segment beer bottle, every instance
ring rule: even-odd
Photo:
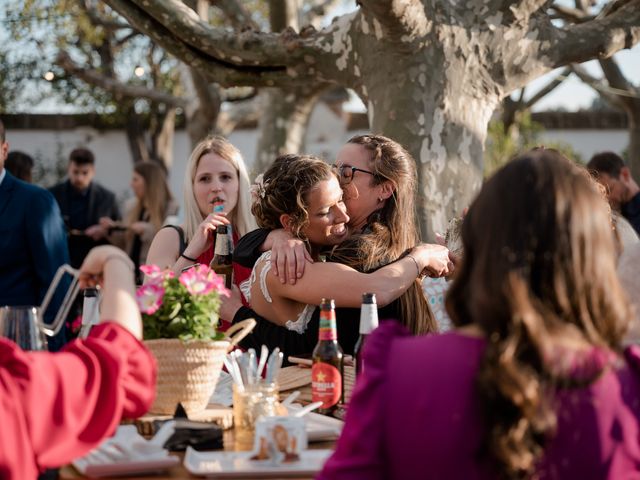
[[[87,337],[92,327],[100,323],[99,314],[99,301],[98,290],[95,288],[85,288],[83,294],[83,301],[81,327],[77,337],[83,339]]]
[[[210,264],[210,268],[218,275],[224,279],[225,287],[231,290],[233,270],[232,263],[231,240],[228,233],[228,229],[226,225],[221,225],[216,228],[216,237],[213,257]]]
[[[324,414],[331,414],[335,412],[343,397],[343,352],[337,340],[337,331],[335,311],[335,303],[333,299],[322,299],[320,307],[319,339],[313,351],[312,358],[312,402],[320,401],[324,402],[317,412]]]
[[[365,293],[362,298],[362,302],[360,315],[359,336],[354,348],[355,365],[356,379],[364,370],[364,362],[362,356],[364,345],[369,334],[378,327],[378,313],[375,294],[371,293]]]

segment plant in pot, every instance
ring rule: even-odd
[[[138,305],[142,314],[144,342],[157,359],[158,365],[157,394],[150,412],[162,414],[172,414],[179,402],[189,414],[200,412],[205,408],[218,380],[224,357],[230,348],[253,328],[255,321],[233,325],[225,334],[216,330],[221,296],[229,296],[229,291],[225,288],[223,279],[217,275],[207,265],[199,265],[181,273],[177,278],[171,270],[162,271],[156,265],[142,265],[141,270],[147,277],[147,283],[139,287],[136,294]]]

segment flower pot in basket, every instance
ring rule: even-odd
[[[221,296],[229,296],[229,291],[225,288],[223,279],[217,275],[207,265],[199,265],[181,273],[178,278],[171,270],[162,270],[154,265],[144,265],[140,268],[145,275],[145,284],[138,289],[136,297],[143,319],[143,335],[147,346],[157,359],[158,368],[156,400],[151,409],[152,413],[173,414],[178,403],[182,403],[189,414],[203,410],[214,390],[226,353],[256,325],[253,319],[235,324],[224,334],[216,331]]]
[[[173,414],[178,403],[181,403],[189,415],[199,412],[205,409],[217,383],[226,353],[255,326],[255,321],[251,319],[239,323],[231,327],[227,332],[228,338],[219,341],[203,340],[195,340],[163,339],[147,340],[143,342],[156,358],[158,367],[156,397],[150,412],[158,414]]]

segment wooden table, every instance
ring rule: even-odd
[[[296,401],[307,403],[311,402],[311,372],[309,368],[301,368],[293,366],[282,369],[278,377],[281,401],[294,390],[300,390],[301,394]],[[217,405],[210,405],[207,409],[192,420],[210,421],[219,424],[224,430],[223,435],[224,451],[235,451],[235,443],[232,425],[232,412],[230,408]],[[148,479],[161,480],[203,478],[191,475],[182,465],[183,453],[173,453],[180,457],[181,461],[179,465],[156,475],[140,475],[129,477],[100,477],[106,479],[133,480]],[[153,420],[171,418],[167,416],[161,416],[147,415],[134,422],[142,435],[151,436],[155,433],[153,429]],[[355,373],[352,366],[347,366],[345,370],[344,384],[345,388],[345,401],[348,402],[355,382]],[[65,480],[73,480],[86,478],[69,465],[60,470],[60,479]],[[335,441],[329,442],[317,442],[309,444],[309,448],[316,449],[334,449]],[[313,477],[300,477],[300,480],[307,479]]]
[[[188,479],[203,478],[205,477],[191,475],[183,466],[182,461],[185,454],[176,452],[172,454],[180,457],[180,464],[170,469],[157,474],[140,475],[132,476],[104,477],[99,478],[109,480],[142,480],[146,479],[161,480]],[[87,478],[78,472],[71,466],[65,466],[60,471],[60,480],[75,480]],[[233,427],[223,432],[223,442],[225,451],[236,451]],[[335,440],[328,442],[316,442],[308,444],[310,449],[333,449],[335,446]],[[314,477],[287,477],[287,480],[308,480]],[[253,477],[245,477],[248,479]]]

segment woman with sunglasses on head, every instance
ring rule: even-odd
[[[360,135],[352,138],[339,152],[334,170],[338,175],[344,194],[344,202],[350,218],[348,222],[349,238],[337,246],[326,252],[328,260],[342,263],[363,272],[369,272],[400,258],[407,250],[419,243],[415,214],[415,196],[417,179],[415,161],[401,145],[391,139],[378,135]],[[243,237],[234,253],[234,259],[246,266],[253,265],[263,250],[272,250],[272,270],[283,282],[292,283],[303,276],[305,263],[308,258],[304,245],[284,231],[261,229]],[[242,306],[237,295],[224,301],[222,311],[236,322],[252,316],[259,321],[253,333],[244,340],[244,346],[259,346],[261,341],[270,346],[280,346],[293,353],[311,352],[317,339],[314,335],[318,323],[314,321],[305,336],[296,336],[263,320],[249,308]],[[419,281],[415,281],[400,297],[385,309],[380,309],[380,318],[397,318],[415,334],[434,332],[437,328]],[[359,309],[344,309],[338,308],[338,336],[345,351],[352,351],[358,336]]]
[[[252,210],[260,227],[271,229],[281,228],[304,242],[308,253],[316,261],[308,265],[305,275],[294,284],[280,282],[276,275],[269,275],[271,251],[264,252],[255,265],[249,282],[241,286],[255,311],[272,322],[302,334],[306,331],[316,306],[320,304],[322,298],[333,298],[339,307],[360,307],[363,293],[375,293],[381,306],[387,305],[408,289],[425,270],[441,276],[449,272],[448,249],[438,245],[421,245],[414,247],[404,258],[366,274],[337,262],[318,262],[324,248],[340,244],[348,237],[346,224],[349,220],[343,200],[343,192],[332,168],[323,161],[313,156],[295,155],[283,155],[267,170],[257,188]]]

